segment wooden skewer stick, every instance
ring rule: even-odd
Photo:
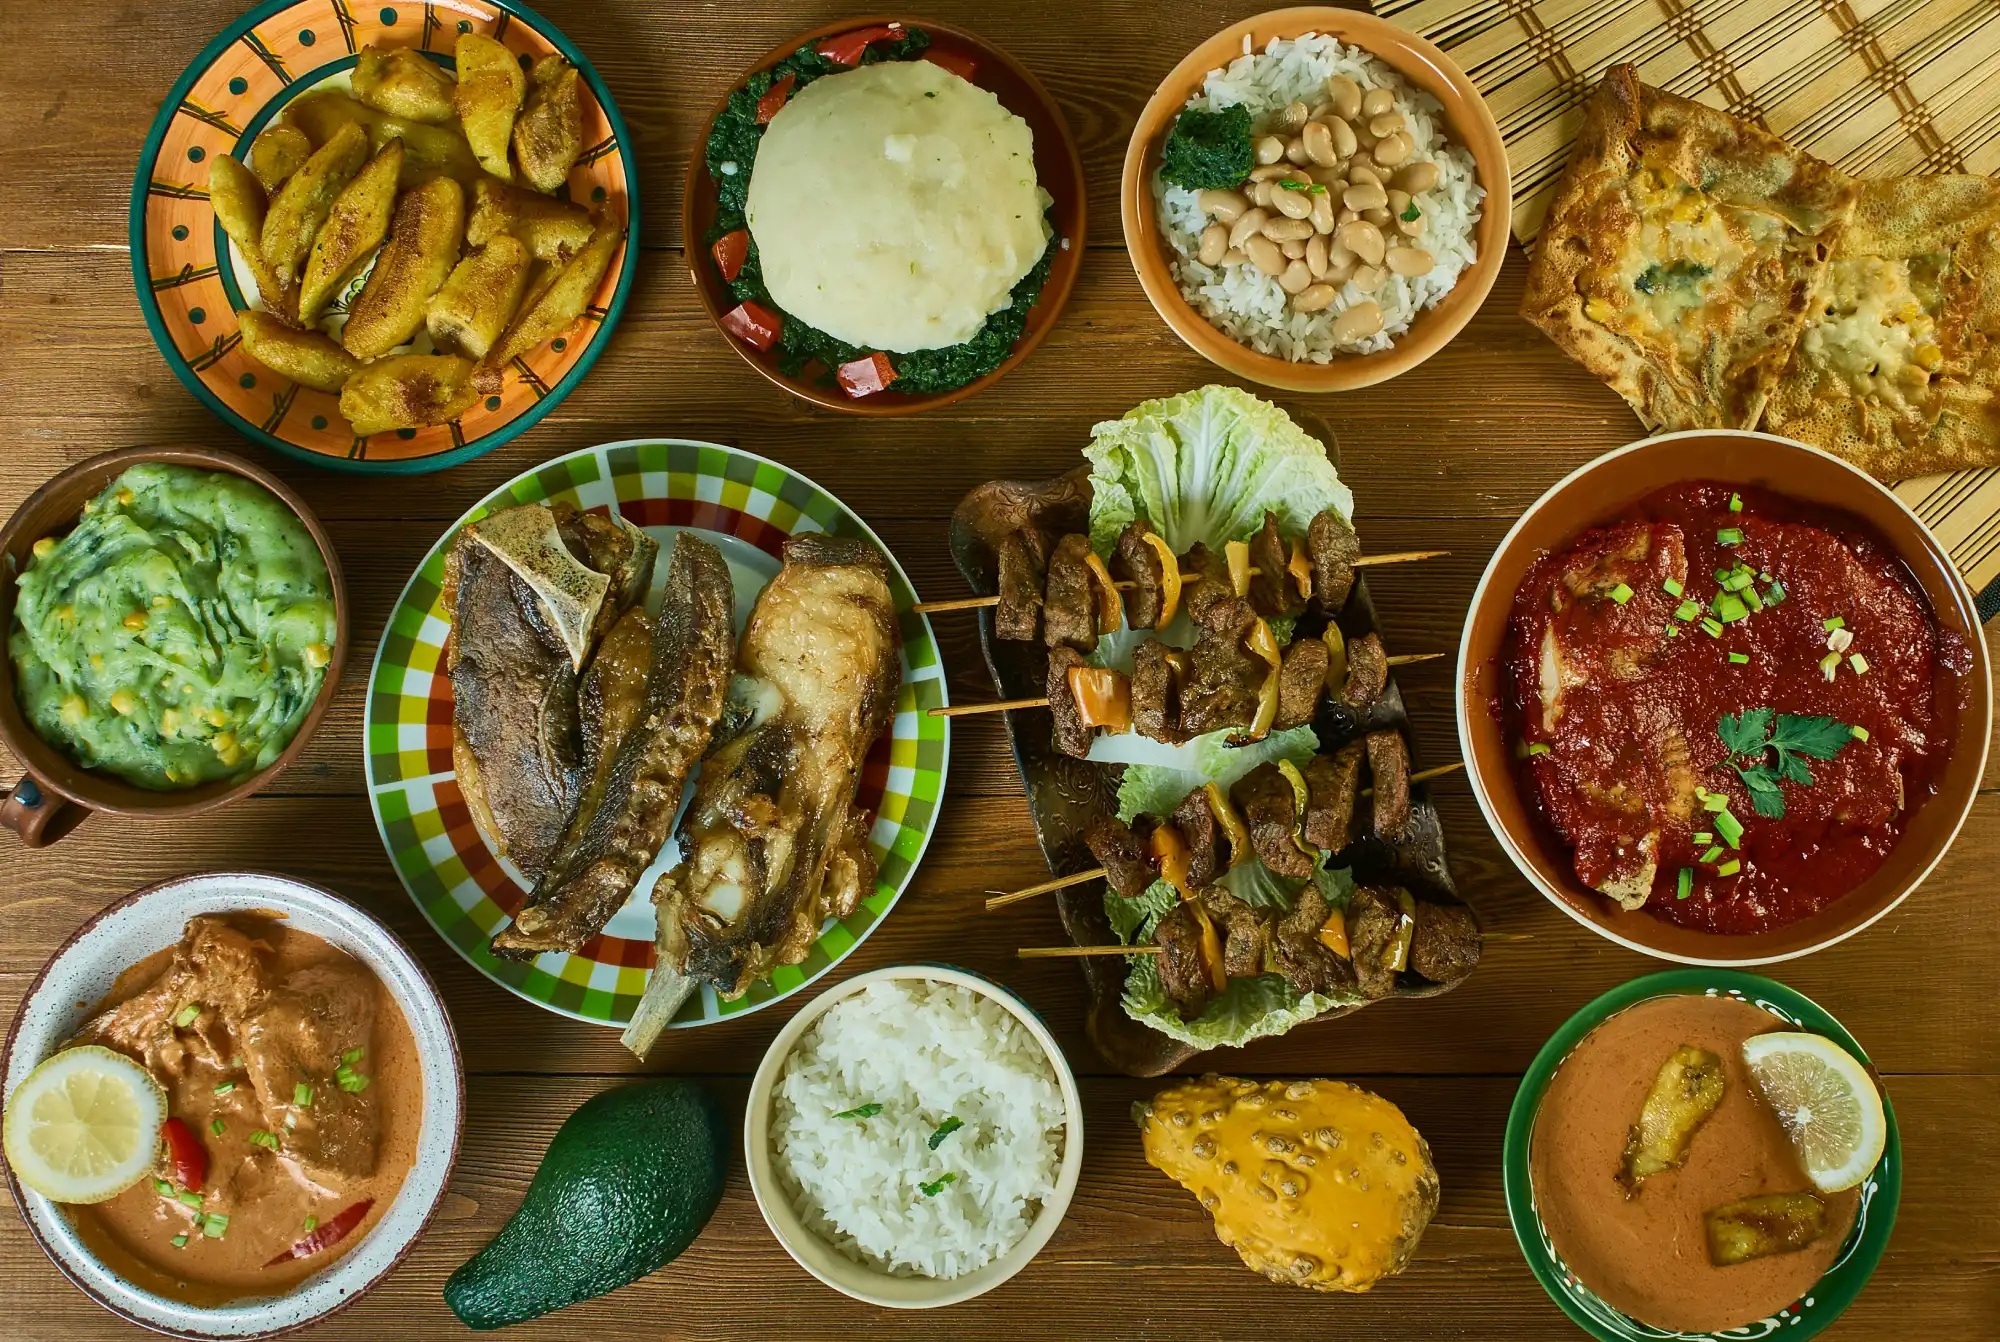
[[[986,901],[986,911],[993,911],[1033,897],[1104,877],[1108,874],[1102,866],[1057,878],[1021,890],[993,896]],[[1410,776],[1410,783],[1425,781],[1455,772],[1464,767],[1462,761],[1416,772]],[[1358,795],[1364,797],[1372,795],[1373,788],[1361,790]]]
[[[1050,701],[1045,697],[1032,697],[987,703],[936,707],[927,711],[933,717],[957,717],[1029,708],[1046,708]],[[1419,654],[1400,654],[1386,657],[1386,664],[1392,667],[1424,662],[1447,656],[1442,651]]]
[[[1000,598],[996,595],[988,597],[973,597],[916,603],[912,608],[913,612],[925,614],[991,607],[998,605]],[[1445,550],[1397,552],[1360,556],[1350,562],[1350,567],[1361,568],[1418,561],[1450,554]],[[1127,590],[1136,584],[1122,579],[1113,583],[1114,587]],[[1261,567],[1251,567],[1248,571],[1251,576],[1261,576]],[[1182,574],[1183,582],[1190,581],[1194,575]]]
[[[1149,942],[1129,945],[1102,945],[1080,946],[1028,947],[1018,949],[1017,956],[1022,959],[1075,958],[1121,955],[1126,956],[1158,955],[1163,953],[1161,946]],[[1508,942],[1532,940],[1531,934],[1518,934],[1483,932],[1479,934],[1481,941],[1501,941]]]

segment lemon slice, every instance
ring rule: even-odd
[[[1822,1192],[1837,1192],[1859,1185],[1881,1159],[1886,1142],[1887,1126],[1882,1101],[1873,1080],[1859,1061],[1832,1040],[1813,1033],[1773,1032],[1751,1037],[1743,1043],[1743,1056],[1755,1084],[1789,1136],[1809,1177]]]
[[[165,1093],[146,1070],[128,1057],[101,1046],[82,1046],[61,1051],[38,1065],[8,1099],[4,1114],[4,1152],[15,1173],[33,1190],[64,1203],[96,1203],[118,1195],[145,1175],[153,1167],[167,1110]]]

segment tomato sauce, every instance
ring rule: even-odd
[[[1855,888],[1878,868],[1899,838],[1907,817],[1933,791],[1952,738],[1971,650],[1939,625],[1914,577],[1862,523],[1770,492],[1702,482],[1670,487],[1538,562],[1516,592],[1504,656],[1503,721],[1515,742],[1523,794],[1587,886],[1679,925],[1733,935],[1772,930],[1811,916]]]

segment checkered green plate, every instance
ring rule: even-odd
[[[907,577],[865,523],[812,481],[775,462],[730,447],[678,440],[618,442],[567,454],[518,477],[471,510],[437,542],[406,586],[384,633],[370,677],[363,735],[370,801],[379,831],[404,887],[441,936],[485,976],[533,1002],[578,1019],[612,1025],[629,1022],[654,962],[653,882],[678,854],[670,840],[630,901],[581,951],[518,961],[495,958],[486,943],[522,903],[530,883],[490,848],[473,823],[452,769],[453,687],[439,667],[450,621],[439,594],[448,545],[462,525],[501,507],[559,499],[604,513],[613,508],[667,546],[676,532],[692,529],[719,547],[734,576],[739,629],[763,585],[777,572],[783,540],[802,531],[866,537],[888,557],[903,642],[902,684],[891,732],[877,742],[865,761],[858,804],[875,816],[870,845],[880,870],[875,888],[847,918],[827,922],[803,963],[778,969],[735,1002],[720,1000],[706,987],[683,1008],[674,1026],[697,1026],[745,1014],[815,982],[856,947],[895,904],[932,836],[946,779],[949,723],[924,711],[947,702],[942,668],[928,619],[910,609],[918,600]],[[655,603],[668,566],[663,552],[655,576]]]

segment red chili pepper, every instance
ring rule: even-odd
[[[734,281],[746,263],[749,246],[749,236],[746,230],[739,229],[717,239],[712,246],[712,254],[725,281]]]
[[[365,1199],[351,1205],[321,1224],[285,1251],[281,1252],[266,1263],[265,1267],[274,1267],[286,1262],[309,1257],[339,1242],[364,1219],[373,1205],[373,1199]]]
[[[753,302],[745,302],[723,316],[721,323],[724,329],[761,351],[768,351],[779,339],[783,325],[781,317]]]
[[[758,100],[756,107],[756,122],[761,125],[769,123],[787,102],[790,92],[796,81],[795,75],[788,72],[772,83],[770,87]]]
[[[898,23],[864,28],[823,40],[815,48],[822,57],[840,64],[851,66],[859,64],[865,49],[874,42],[903,35],[902,25]]]
[[[976,60],[970,56],[955,52],[940,51],[932,47],[923,54],[922,59],[930,62],[971,83],[978,67]]]
[[[879,351],[866,357],[840,365],[836,372],[837,382],[851,398],[861,398],[886,389],[896,380],[897,373],[888,357]]]
[[[162,1134],[167,1150],[167,1159],[174,1182],[191,1193],[202,1190],[208,1166],[208,1155],[204,1146],[188,1124],[178,1117],[170,1117],[164,1122]]]

